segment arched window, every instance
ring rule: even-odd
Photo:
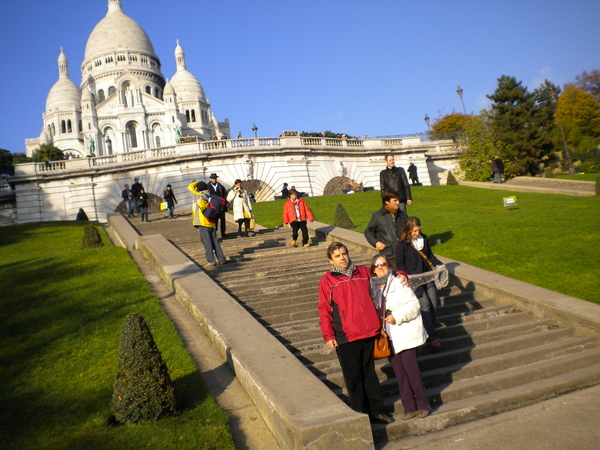
[[[155,87],[154,90],[154,97],[159,98],[160,98],[160,92],[158,87]]]
[[[193,110],[192,108],[191,113],[192,122],[196,122],[196,117],[194,108]]]
[[[68,133],[72,133],[72,127],[71,120],[68,120],[67,123],[67,131]]]
[[[116,90],[117,89],[113,86],[111,86],[110,88],[109,86],[108,92],[109,96],[113,94]]]
[[[186,115],[186,119],[189,124],[190,121],[190,111],[188,110],[187,109],[185,113]]]
[[[157,149],[159,147],[161,147],[161,143],[160,136],[155,136],[155,141]]]
[[[151,95],[151,88],[150,86],[146,86],[145,88],[145,92],[150,95]]]
[[[64,120],[62,120],[61,123],[61,134],[67,133],[66,132],[66,124]]]
[[[83,121],[79,120],[78,125],[78,130],[80,134],[83,130],[82,122]]]
[[[51,133],[53,137],[56,133],[55,129],[55,125],[56,124],[52,123],[51,128]]]
[[[97,97],[98,95],[98,100],[99,102],[103,102],[105,99],[105,97],[104,90],[100,89],[98,92]]]
[[[129,135],[129,139],[130,143],[132,149],[137,148],[137,144],[136,127],[134,123],[132,123],[128,125],[127,130],[127,134]]]

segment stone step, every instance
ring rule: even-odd
[[[600,364],[595,363],[586,367],[578,369],[504,389],[434,407],[433,414],[423,419],[416,419],[404,421],[399,418],[403,414],[401,406],[395,414],[396,421],[390,425],[374,424],[372,428],[375,443],[389,442],[412,436],[438,431],[451,426],[476,420],[485,417],[518,408],[532,403],[541,401],[570,391],[587,387],[600,383]],[[389,408],[395,407],[394,399],[390,398],[384,400]]]
[[[531,349],[538,349],[542,348],[546,351],[550,350],[555,353],[563,352],[563,348],[576,348],[580,345],[592,345],[598,342],[593,338],[580,338],[566,339],[574,333],[574,329],[565,329],[558,333],[541,333],[520,335],[502,341],[497,344],[500,348],[486,344],[480,345],[486,350],[478,352],[474,351],[475,346],[465,346],[450,352],[444,351],[427,355],[421,355],[418,360],[427,388],[447,381],[447,374],[455,374],[451,381],[459,380],[462,368],[473,366],[471,370],[476,371],[478,367],[489,367],[485,365],[477,366],[476,361],[488,360],[493,357],[502,360],[507,359],[511,362],[505,364],[504,368],[513,367],[509,364],[520,365],[529,364],[535,354],[538,358],[547,358],[548,355],[540,354],[541,350],[536,353]],[[338,371],[319,374],[320,379],[342,388],[343,382],[342,371]],[[383,382],[394,376],[390,366],[385,359],[377,362],[377,368],[379,379]],[[530,342],[535,340],[535,346],[523,346],[524,341]],[[397,386],[395,382],[385,385],[396,390]],[[479,371],[476,376],[482,376],[487,373]],[[518,350],[506,351],[507,346]],[[313,366],[311,370],[315,371],[319,366]],[[495,367],[499,367],[502,363],[498,362]],[[552,348],[544,347],[546,344]],[[426,373],[429,378],[425,378]]]

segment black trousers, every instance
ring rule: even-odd
[[[218,230],[220,224],[220,228],[221,238],[226,235],[226,212],[223,212],[215,222],[215,230]]]
[[[339,345],[337,352],[352,409],[358,412],[365,413],[375,416],[383,412],[383,403],[381,390],[379,380],[375,371],[373,354],[374,344],[374,338],[362,339],[348,343]]]
[[[302,231],[302,243],[303,245],[307,244],[309,239],[306,221],[295,221],[290,223],[292,230],[292,240],[296,241],[298,239],[299,229]]]

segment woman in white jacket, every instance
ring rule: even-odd
[[[233,211],[234,219],[238,224],[238,231],[241,237],[249,237],[248,232],[252,215],[252,208],[247,191],[242,188],[242,181],[239,179],[235,179],[234,186],[227,196],[227,202],[233,202]],[[245,227],[245,232],[242,232],[242,223]]]
[[[419,302],[413,291],[408,286],[403,286],[400,279],[395,277],[388,265],[387,259],[383,256],[377,255],[373,259],[371,266],[371,292],[375,306],[385,319],[387,332],[392,342],[392,354],[390,361],[397,379],[401,399],[404,409],[403,420],[408,420],[416,417],[421,418],[428,416],[431,409],[424,387],[422,377],[417,361],[417,347],[425,343],[428,336],[422,321]],[[384,298],[386,311],[381,311]]]

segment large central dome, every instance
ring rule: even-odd
[[[146,33],[138,23],[123,13],[120,0],[109,0],[108,11],[104,19],[101,20],[92,31],[87,42],[85,51],[84,64],[91,59],[100,57],[108,53],[112,53],[117,49],[124,49],[129,51],[145,53],[151,56],[156,57],[152,43]]]

